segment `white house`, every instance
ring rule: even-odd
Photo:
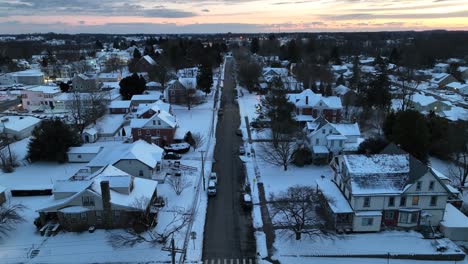
[[[359,127],[357,123],[347,124],[342,124],[330,123],[324,117],[320,117],[313,122],[307,122],[306,127],[308,142],[311,149],[313,159],[315,163],[319,163],[322,161],[328,161],[332,156],[342,152],[350,152],[357,151],[358,146],[362,141]]]
[[[31,136],[32,133],[35,127],[39,125],[41,121],[40,119],[30,116],[4,116],[0,118],[0,133],[6,134],[7,137],[17,139],[15,140],[20,140],[27,137]]]
[[[21,92],[22,104],[23,108],[29,111],[38,110],[51,110],[55,108],[55,97],[61,93],[60,89],[56,86],[37,86],[32,88],[23,90]]]
[[[404,228],[419,228],[423,226],[438,226],[443,218],[446,204],[451,193],[433,170],[421,163],[410,162],[410,154],[376,154],[372,155],[341,155],[334,158],[330,165],[334,173],[333,182],[343,195],[339,199],[346,199],[353,211],[352,217],[348,214],[344,221],[335,224],[338,229],[343,228],[351,229],[355,232],[376,232],[382,229],[395,227]]]
[[[435,73],[447,73],[449,69],[450,65],[446,63],[436,63],[433,69],[434,74]]]
[[[31,70],[26,70],[22,71],[14,72],[3,74],[0,75],[0,85],[11,85],[15,84],[32,85],[40,85],[44,84],[44,74],[39,70],[33,69],[29,69]]]
[[[135,177],[113,166],[107,166],[102,169],[82,180],[76,180],[56,181],[53,190],[53,194],[50,198],[43,201],[41,209],[37,210],[40,216],[39,222],[42,226],[52,220],[60,224],[62,228],[71,231],[84,231],[91,227],[107,229],[116,228],[125,228],[132,227],[136,218],[147,215],[157,195],[157,187],[158,183],[154,181]],[[158,217],[154,214],[149,217]]]
[[[164,150],[155,144],[150,144],[140,139],[132,144],[118,144],[104,147],[104,149],[92,160],[87,165],[91,170],[91,172],[95,172],[109,164],[111,164],[117,168],[131,175],[142,178],[151,179],[162,169],[162,157]]]
[[[90,162],[93,158],[97,156],[97,154],[101,151],[103,147],[91,147],[83,146],[81,147],[72,147],[68,150],[67,154],[68,158],[68,161],[72,163],[86,163]]]

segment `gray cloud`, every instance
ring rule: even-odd
[[[15,1],[11,0],[6,0],[0,3],[0,16],[26,15],[25,16],[38,14],[45,15],[67,14],[80,15],[118,16],[140,16],[149,17],[172,18],[180,18],[197,16],[195,13],[189,11],[165,8],[162,4],[152,7],[146,7],[134,0],[125,1],[103,0],[96,1],[96,0],[24,0]]]
[[[459,11],[448,13],[424,13],[402,14],[384,14],[362,13],[352,13],[340,15],[336,15],[330,14],[321,16],[322,19],[331,20],[349,20],[372,19],[424,19],[443,18],[464,17],[468,17],[468,10]]]

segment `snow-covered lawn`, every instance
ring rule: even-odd
[[[277,231],[274,245],[277,251],[275,257],[283,263],[297,263],[290,260],[309,259],[310,263],[315,262],[315,258],[309,258],[314,255],[358,255],[397,254],[449,254],[460,253],[459,249],[453,242],[444,239],[448,246],[448,250],[443,253],[438,252],[432,244],[432,240],[424,239],[421,234],[413,231],[406,232],[404,231],[389,231],[377,233],[361,234],[342,235],[332,238],[313,238],[305,236],[299,241],[295,240],[293,234],[282,231]],[[394,263],[394,259],[389,263]],[[344,262],[348,264],[353,262]]]
[[[23,213],[26,221],[17,225],[15,230],[9,233],[9,236],[0,240],[0,263],[30,262],[35,263],[81,263],[104,262],[170,262],[170,253],[162,250],[163,244],[154,246],[148,243],[140,243],[130,248],[113,248],[109,242],[109,235],[113,232],[122,232],[122,230],[97,230],[93,233],[85,232],[81,233],[63,232],[51,237],[41,237],[33,223],[34,219],[38,216],[36,210],[42,207],[48,196],[37,196],[33,197],[10,197],[10,203],[20,203],[28,207]],[[161,233],[173,216],[173,209],[182,208],[189,213],[195,205],[195,220],[189,232],[187,226],[175,236],[176,248],[181,249],[186,241],[186,235],[193,231],[197,233],[195,241],[187,240],[187,261],[199,261],[201,257],[207,201],[206,193],[201,190],[200,195],[196,196],[201,180],[201,161],[200,152],[192,150],[181,158],[181,164],[198,168],[195,172],[184,171],[182,177],[186,178],[191,185],[178,197],[168,183],[158,185],[158,195],[166,198],[166,206],[159,212],[156,230]],[[65,164],[38,162],[30,164],[25,163],[10,174],[0,173],[0,184],[10,189],[34,186],[44,186],[51,187],[56,180],[69,178],[86,165],[85,163],[69,163]],[[177,118],[180,125],[180,129],[204,135],[206,141],[198,149],[207,151],[205,165],[205,176],[208,177],[211,167],[213,151],[216,140],[210,132],[216,124],[216,114],[213,115],[213,94],[207,96],[207,102],[194,107],[190,110],[182,106],[173,106],[174,114]],[[24,139],[11,145],[13,151],[22,159],[26,156],[28,139]],[[94,146],[115,147],[120,144],[127,144],[119,141],[108,141],[89,144],[85,146]],[[38,255],[32,259],[27,258],[32,249],[39,249]],[[181,257],[178,253],[177,260]]]

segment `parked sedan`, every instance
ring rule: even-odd
[[[164,159],[171,160],[177,160],[181,159],[181,155],[179,154],[177,154],[173,152],[166,152],[163,157]]]

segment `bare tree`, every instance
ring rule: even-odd
[[[20,213],[21,212],[26,208],[24,205],[20,204],[6,204],[8,205],[4,205],[0,206],[0,237],[7,236],[8,232],[15,229],[15,225],[19,223],[26,221]]]
[[[400,67],[396,72],[396,81],[397,85],[400,89],[400,93],[402,100],[401,106],[401,110],[404,111],[411,106],[412,98],[419,85],[421,81],[415,75],[413,69]]]
[[[122,76],[122,71],[125,66],[125,64],[121,58],[116,54],[112,54],[105,62],[105,70],[108,72],[116,72],[118,71]]]
[[[284,171],[286,171],[289,165],[293,159],[292,155],[294,151],[296,146],[295,142],[291,141],[290,137],[282,134],[277,134],[276,140],[266,139],[262,139],[263,142],[259,142],[260,157],[266,162],[275,165],[279,166],[283,166]]]
[[[116,248],[127,247],[132,247],[137,244],[142,243],[149,243],[153,245],[160,244],[166,244],[169,238],[174,235],[178,233],[189,224],[192,219],[192,215],[183,208],[173,208],[171,211],[172,217],[169,221],[167,225],[159,231],[154,230],[157,228],[150,228],[143,232],[138,232],[133,229],[127,229],[123,232],[112,232],[108,237],[108,241],[112,246]]]
[[[181,176],[176,176],[172,175],[168,180],[168,183],[175,192],[178,197],[183,191],[191,186],[191,182],[185,177]]]
[[[459,190],[463,190],[463,187],[466,186],[468,178],[468,152],[459,152],[461,153],[456,153],[454,154],[455,158],[455,164],[449,166],[449,176],[451,180],[452,180],[454,184]]]
[[[106,110],[105,97],[105,93],[101,91],[90,91],[86,93],[75,92],[70,95],[72,96],[71,101],[67,107],[70,113],[71,118],[72,122],[81,134],[86,127],[91,124],[96,122],[100,117],[104,115]]]
[[[2,171],[6,173],[10,173],[13,172],[15,167],[19,166],[18,162],[18,158],[16,154],[11,152],[11,150],[6,149],[8,148],[4,148],[0,150],[0,155],[1,167]]]
[[[288,188],[288,190],[277,195],[272,194],[269,200],[271,207],[272,219],[273,225],[281,229],[294,232],[296,240],[301,240],[302,234],[306,234],[310,236],[331,236],[332,234],[326,223],[321,213],[321,209],[319,205],[321,204],[321,198],[315,188],[307,186],[295,186]]]
[[[194,149],[195,150],[200,147],[205,143],[205,136],[203,134],[199,133],[192,133],[192,140],[193,138],[192,146]]]

